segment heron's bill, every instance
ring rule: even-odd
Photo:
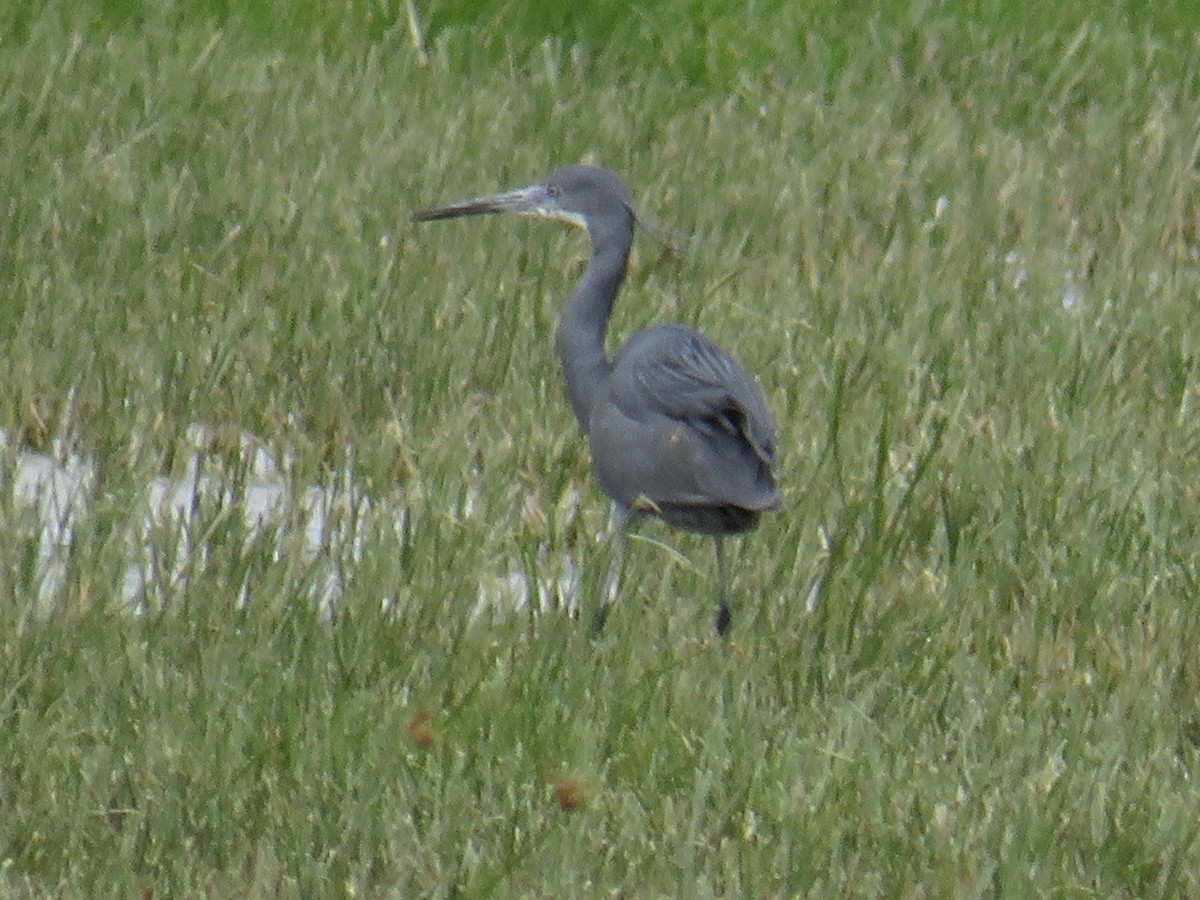
[[[528,187],[453,203],[417,212],[412,215],[412,222],[437,221],[469,216],[508,213],[554,220],[586,230],[586,220],[577,213],[559,208],[555,197],[545,185],[540,184]]]

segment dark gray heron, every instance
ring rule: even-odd
[[[506,212],[560,220],[586,230],[591,240],[591,261],[566,302],[555,336],[570,403],[590,442],[593,461],[600,485],[613,502],[614,557],[594,626],[596,633],[603,628],[619,585],[627,529],[640,518],[651,514],[683,530],[714,536],[720,585],[716,632],[726,637],[731,621],[729,582],[723,538],[755,528],[761,513],[781,505],[774,475],[776,427],[762,391],[751,375],[714,341],[679,323],[652,327],[634,334],[611,360],[605,350],[605,336],[614,301],[625,278],[637,218],[627,189],[616,173],[592,166],[572,165],[555,170],[537,185],[417,212],[412,218],[418,222]]]

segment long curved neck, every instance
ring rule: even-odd
[[[632,236],[632,230],[628,235],[612,236],[598,243],[594,234],[591,261],[566,303],[557,329],[556,342],[566,381],[568,397],[575,414],[585,431],[589,429],[590,416],[595,399],[607,382],[612,366],[605,350],[605,334],[615,298],[625,277]]]

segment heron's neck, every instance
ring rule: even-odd
[[[557,331],[557,347],[564,371],[569,399],[576,416],[586,431],[589,427],[590,415],[595,398],[605,385],[611,371],[611,363],[605,351],[605,336],[614,301],[624,279],[632,238],[631,233],[628,238],[607,241],[601,246],[593,245],[591,261],[566,303]]]

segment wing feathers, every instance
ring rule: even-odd
[[[613,399],[630,414],[654,413],[689,422],[700,430],[721,432],[742,440],[767,467],[774,466],[776,428],[760,388],[751,376],[721,348],[702,334],[681,326],[660,326],[635,335],[614,362]]]

